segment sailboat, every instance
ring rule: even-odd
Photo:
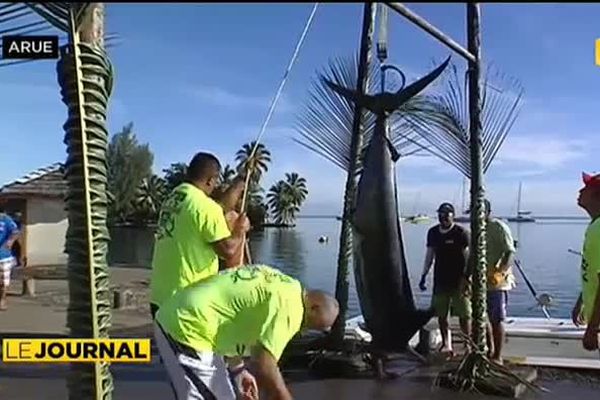
[[[520,181],[519,186],[517,204],[517,215],[514,217],[509,217],[506,219],[510,222],[535,222],[535,219],[533,217],[529,216],[531,213],[531,211],[522,211],[521,208],[522,185]]]
[[[470,216],[466,207],[466,178],[463,178],[462,184],[461,205],[461,211],[462,209],[461,215],[457,215],[454,217],[454,221],[457,222],[470,222]]]
[[[409,222],[415,224],[429,221],[429,216],[426,215],[421,213],[415,213],[416,210],[420,199],[421,193],[418,193],[417,198],[416,196],[415,204],[413,208],[413,215],[407,216],[404,219],[404,221]]]

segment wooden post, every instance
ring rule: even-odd
[[[468,61],[468,97],[470,121],[471,184],[471,242],[472,256],[470,261],[473,273],[473,327],[474,339],[479,351],[486,352],[486,303],[487,285],[486,272],[487,268],[486,255],[486,222],[484,206],[484,200],[485,192],[483,178],[481,133],[482,129],[481,118],[481,91],[480,80],[481,46],[480,19],[480,8],[479,3],[467,3],[467,29],[468,51],[475,57],[475,61]]]
[[[350,161],[345,188],[345,195],[337,265],[336,288],[335,295],[340,307],[339,315],[332,329],[332,336],[335,346],[341,346],[344,334],[349,292],[349,262],[352,252],[352,231],[350,223],[351,211],[354,207],[357,187],[357,168],[364,137],[362,116],[363,110],[355,103],[355,113],[353,121]],[[371,59],[371,50],[373,42],[375,20],[377,7],[376,3],[364,3],[363,23],[361,36],[357,80],[357,90],[363,94],[368,88],[368,78]]]

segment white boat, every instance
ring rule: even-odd
[[[513,217],[509,217],[506,219],[510,222],[515,222],[519,223],[528,222],[535,222],[534,218],[530,216],[531,211],[525,211],[521,210],[522,185],[520,181],[519,186],[517,202],[517,215]]]
[[[502,356],[505,360],[518,364],[559,368],[591,369],[600,370],[600,353],[596,351],[591,352],[584,349],[582,345],[582,338],[585,331],[585,327],[577,327],[568,319],[550,319],[540,318],[510,317],[505,321],[506,341]],[[372,336],[362,328],[364,321],[361,315],[347,320],[346,325],[346,337],[370,342]],[[429,332],[429,345],[430,349],[438,349],[441,343],[441,337],[436,318],[432,319],[423,329]],[[450,318],[451,332],[459,332],[459,327],[457,318]],[[418,346],[420,334],[418,332],[409,343],[412,347]]]

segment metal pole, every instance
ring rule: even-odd
[[[481,116],[481,108],[480,66],[481,56],[480,9],[479,3],[467,3],[467,36],[469,53],[474,55],[475,60],[468,63],[468,86],[470,125],[471,183],[471,202],[472,208],[475,212],[471,217],[471,243],[472,255],[471,259],[473,275],[473,325],[474,340],[481,352],[486,352],[487,275],[486,248],[486,220],[484,206],[484,198],[485,194],[482,163]]]
[[[358,161],[363,142],[364,133],[362,127],[363,120],[362,116],[363,110],[356,104],[352,133],[350,161],[345,188],[345,195],[338,257],[335,295],[340,307],[339,315],[332,329],[332,337],[335,344],[341,346],[344,334],[349,292],[349,263],[352,253],[352,228],[350,222],[350,215],[355,203],[357,184],[357,177]],[[368,87],[368,78],[371,59],[371,50],[373,43],[375,21],[377,8],[375,3],[364,3],[363,21],[360,45],[359,60],[357,78],[357,89],[359,93],[365,93]]]
[[[401,3],[385,3],[391,8],[428,33],[450,48],[470,62],[476,62],[476,56],[474,56],[472,51],[468,51],[455,41],[420,16],[409,9]]]

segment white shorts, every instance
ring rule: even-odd
[[[168,374],[177,400],[235,400],[236,396],[234,388],[230,380],[226,364],[223,358],[211,352],[198,352],[174,340],[166,334],[157,322],[154,322],[154,334],[159,353]]]
[[[6,288],[10,285],[11,270],[15,265],[15,261],[14,257],[0,259],[0,287]]]

